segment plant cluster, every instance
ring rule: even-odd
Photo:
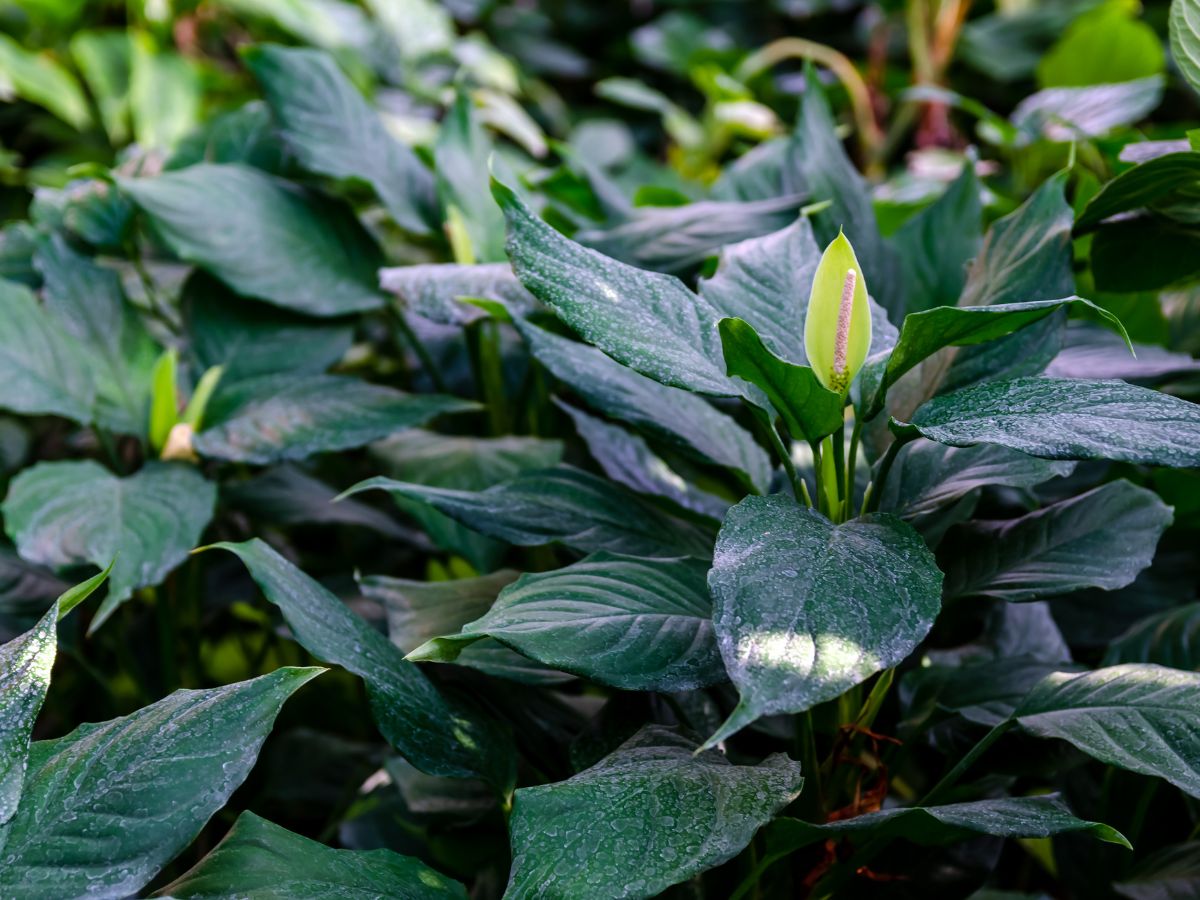
[[[895,0],[670,6],[464,0],[158,0],[124,4],[33,0],[0,6],[0,209],[0,517],[0,898],[669,898],[1200,897],[1200,128],[1200,2]]]

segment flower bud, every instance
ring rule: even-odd
[[[814,276],[805,322],[805,347],[809,363],[821,384],[828,389],[844,396],[867,358],[871,340],[871,320],[865,280],[851,244],[842,232],[825,250]]]

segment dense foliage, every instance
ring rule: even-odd
[[[1200,128],[1200,1],[838,0],[614,4],[480,0],[29,0],[0,6],[0,516],[0,897],[837,898],[1200,897]]]

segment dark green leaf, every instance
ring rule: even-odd
[[[194,437],[195,451],[205,456],[243,462],[265,463],[288,459],[302,459],[313,454],[358,447],[404,429],[423,424],[442,414],[476,410],[476,403],[445,395],[410,394],[343,375],[266,375],[219,387],[205,415],[205,428]]]
[[[984,444],[965,448],[950,447],[932,442],[916,441],[905,446],[898,455],[880,497],[880,509],[911,519],[931,514],[975,490],[989,486],[1034,487],[1055,477],[1066,477],[1075,468],[1073,463],[1042,460],[1000,446]]]
[[[981,384],[930,400],[916,411],[910,428],[929,439],[955,446],[970,446],[982,443],[996,444],[1046,459],[1111,459],[1155,465],[1186,467],[1200,465],[1200,406],[1156,391],[1119,382],[1042,378],[1022,378]]]
[[[183,169],[201,163],[241,163],[274,174],[281,174],[290,164],[289,154],[280,139],[270,108],[262,100],[252,100],[233,110],[216,115],[199,128],[182,138],[164,165],[164,171]]]
[[[470,490],[484,490],[516,476],[521,472],[553,466],[562,459],[563,447],[560,442],[527,437],[477,438],[445,435],[413,428],[371,446],[371,455],[392,478],[434,487]],[[438,547],[461,554],[481,571],[493,568],[505,549],[501,543],[478,533],[422,502],[405,500],[392,495],[398,506],[416,520]]]
[[[1157,157],[1125,171],[1107,183],[1089,201],[1075,222],[1075,233],[1082,234],[1096,228],[1103,220],[1120,213],[1149,207],[1185,187],[1193,187],[1200,179],[1200,152],[1180,152]]]
[[[1154,291],[1177,283],[1194,281],[1200,273],[1200,228],[1156,215],[1119,220],[1102,225],[1094,236],[1090,255],[1097,289],[1112,292]]]
[[[515,777],[515,759],[508,729],[463,704],[444,696],[414,664],[404,661],[402,650],[352,612],[336,597],[257,538],[240,544],[225,543],[213,545],[234,552],[244,563],[268,600],[280,609],[297,642],[316,657],[341,666],[365,680],[375,721],[390,744],[423,772],[450,777],[484,777],[502,793],[510,789]]]
[[[469,92],[460,89],[439,130],[435,150],[437,192],[443,208],[453,222],[452,208],[459,216],[470,244],[470,262],[487,263],[504,262],[504,216],[488,192],[488,170],[492,149],[491,141],[479,122]]]
[[[206,269],[240,293],[311,315],[332,316],[379,307],[383,300],[375,285],[381,259],[377,246],[347,207],[240,164],[219,165],[203,163],[153,178],[119,178],[118,184],[149,217],[158,233],[177,256]]]
[[[144,437],[146,433],[152,371],[160,350],[126,300],[116,272],[99,266],[72,250],[59,233],[39,238],[34,264],[43,277],[46,311],[57,319],[60,325],[82,343],[88,352],[84,358],[96,387],[95,421],[102,427],[121,433]]]
[[[717,753],[694,754],[694,745],[664,728],[649,726],[599,763],[564,782],[520,789],[516,794],[511,821],[513,864],[506,896],[591,897],[602,884],[605,898],[647,898],[735,856],[775,813],[798,795],[803,781],[797,764],[778,753],[759,766],[734,766]]]
[[[946,597],[989,596],[1013,602],[1023,602],[1091,587],[1113,590],[1130,584],[1151,562],[1161,534],[1172,522],[1172,511],[1154,493],[1121,479],[1010,521],[969,523],[960,535],[963,551],[955,554],[947,571]]]
[[[1200,687],[1200,673],[1186,672],[1148,664],[1123,664],[1080,674],[1057,673],[1049,676],[1031,691],[1012,716],[1024,729],[1044,738],[1059,738],[1103,762],[1146,775],[1161,777],[1193,796],[1200,796],[1200,712],[1195,701]]]
[[[6,280],[0,281],[0,376],[5,386],[0,405],[18,413],[60,415],[82,423],[91,422],[95,400],[96,386],[86,367],[87,353],[76,339],[44,311],[26,288]]]
[[[380,477],[365,480],[347,491],[345,496],[369,489],[383,489],[397,497],[421,501],[480,533],[520,546],[537,546],[556,542],[584,552],[600,550],[643,556],[709,556],[713,537],[705,528],[671,517],[643,499],[603,479],[573,467],[564,465],[549,469],[524,472],[513,479],[479,492],[432,487]]]
[[[463,626],[459,634],[439,637],[414,650],[410,659],[453,663],[465,646],[489,636],[537,661],[623,690],[684,691],[721,682],[726,678],[713,634],[712,609],[705,580],[708,564],[695,559],[651,560],[600,552],[565,568],[545,573],[524,575],[503,590],[487,614]]]
[[[204,271],[195,271],[184,284],[181,301],[185,324],[198,372],[220,365],[224,368],[222,382],[228,384],[244,378],[288,372],[314,373],[323,371],[343,357],[353,341],[353,327],[349,322],[318,320],[261,304],[249,303]]]
[[[815,442],[841,427],[844,421],[844,401],[842,396],[823,387],[810,367],[786,362],[767,348],[753,328],[742,319],[721,319],[719,327],[729,374],[743,378],[762,390],[795,439]]]
[[[24,794],[16,816],[0,831],[7,862],[0,872],[0,892],[7,896],[48,900],[83,895],[118,897],[134,896],[164,865],[187,846],[248,775],[281,706],[294,691],[323,670],[315,668],[283,668],[259,678],[209,690],[181,690],[126,717],[81,726],[64,737],[32,744]]]
[[[248,812],[242,814],[218,846],[185,874],[157,892],[155,896],[192,900],[253,896],[265,900],[305,897],[309,900],[342,900],[355,896],[384,896],[398,900],[467,899],[465,888],[417,860],[386,849],[366,851],[338,850],[294,833]]]
[[[731,509],[720,532],[709,577],[718,642],[729,674],[742,697],[738,706],[707,745],[720,741],[765,714],[803,711],[835,697],[879,671],[907,657],[928,632],[940,608],[942,575],[921,538],[909,525],[890,515],[870,516],[837,526],[811,509],[781,496],[749,497]]]
[[[1153,663],[1183,670],[1200,671],[1200,603],[1190,603],[1148,617],[1135,624],[1111,644],[1104,658],[1104,665],[1115,665],[1121,663]]]
[[[764,829],[768,860],[780,858],[811,844],[842,836],[862,833],[904,839],[923,845],[947,844],[981,834],[1007,838],[1042,838],[1065,833],[1085,831],[1102,841],[1131,847],[1124,836],[1108,825],[1076,818],[1056,793],[1029,797],[1008,797],[928,807],[893,807],[819,825],[782,817]]]
[[[956,304],[965,287],[967,267],[978,254],[982,238],[982,207],[980,199],[981,186],[969,161],[960,175],[934,203],[919,212],[902,225],[893,238],[898,253],[906,287],[907,310],[911,312]]]
[[[396,223],[410,232],[426,235],[435,219],[433,211],[433,177],[413,152],[388,133],[380,118],[329,54],[319,49],[285,47],[267,44],[248,49],[244,56],[280,126],[284,141],[306,169],[336,178],[357,178],[370,183]]]
[[[482,318],[485,314],[476,307],[459,301],[463,298],[480,298],[500,301],[516,318],[526,315],[538,305],[513,273],[507,262],[464,265],[446,263],[403,266],[381,269],[380,276],[381,288],[395,294],[407,310],[441,324],[460,325]]]
[[[1120,881],[1112,885],[1116,893],[1131,900],[1188,900],[1200,894],[1200,842],[1190,841],[1186,843],[1172,845],[1151,854],[1141,861]],[[1195,80],[1200,91],[1200,76]]]
[[[735,421],[700,397],[678,388],[669,387],[620,364],[593,347],[564,338],[526,322],[518,322],[518,328],[538,361],[592,406],[607,415],[630,423],[672,447],[699,460],[727,467],[741,474],[746,485],[764,491],[771,478],[771,465],[766,453],[750,434]]]
[[[6,529],[24,558],[50,566],[68,566],[90,563],[103,568],[115,559],[108,592],[90,627],[94,631],[138,587],[156,585],[194,549],[213,514],[217,490],[193,466],[152,462],[133,475],[120,479],[93,461],[44,462],[26,470],[13,480],[3,506]]]
[[[620,362],[664,384],[720,396],[738,395],[738,388],[726,375],[716,327],[721,313],[674,277],[645,271],[604,256],[568,240],[535,215],[512,190],[493,179],[492,192],[505,213],[508,229],[507,251],[518,278],[533,295],[553,309],[559,317],[592,344]]]
[[[2,827],[15,815],[21,795],[32,729],[46,695],[56,654],[58,606],[55,602],[33,629],[0,646],[0,840],[4,839]]]
[[[745,320],[757,331],[763,342],[776,356],[795,364],[807,364],[804,342],[804,319],[813,279],[821,254],[808,219],[801,218],[785,229],[723,248],[716,272],[711,278],[700,282],[699,293],[727,317]]]

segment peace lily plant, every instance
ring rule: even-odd
[[[1197,1],[1171,4],[1171,50],[1132,4],[874,4],[858,19],[882,52],[860,60],[835,49],[865,35],[836,16],[797,20],[791,4],[723,4],[719,27],[685,5],[497,3],[328,3],[315,19],[272,3],[161,4],[123,13],[105,4],[26,4],[0,35],[0,79],[22,103],[6,108],[5,223],[0,232],[0,779],[0,898],[388,897],[533,900],[1184,895],[1200,886],[1199,362],[1198,151],[1178,137],[1200,75]],[[815,69],[784,71],[797,58],[821,64],[841,85],[828,97]],[[622,29],[630,35],[617,63],[596,49]],[[995,113],[963,93],[985,80]]]

